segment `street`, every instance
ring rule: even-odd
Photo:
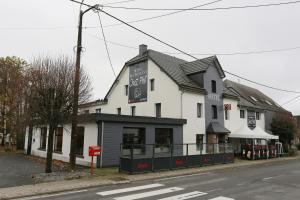
[[[91,200],[95,199],[108,200],[132,200],[136,199],[157,200],[175,200],[192,199],[215,200],[245,200],[250,199],[277,200],[294,200],[299,199],[300,193],[300,163],[298,159],[293,161],[282,162],[256,166],[237,168],[198,174],[159,179],[125,184],[86,189],[32,197],[22,198],[24,200],[39,199],[52,200],[61,199],[65,200],[69,199],[76,200]]]

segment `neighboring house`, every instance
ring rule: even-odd
[[[120,153],[120,144],[123,144],[124,153],[129,145],[135,145],[134,154],[147,154],[152,149],[147,146],[155,144],[155,152],[162,153],[169,151],[170,144],[191,144],[188,150],[189,155],[209,152],[210,148],[200,149],[197,144],[211,143],[218,144],[227,142],[229,133],[237,130],[241,127],[240,121],[247,120],[240,118],[240,109],[248,110],[244,106],[250,104],[251,112],[255,106],[255,112],[250,114],[261,118],[255,123],[264,130],[265,126],[264,108],[256,109],[255,105],[245,101],[240,94],[230,88],[227,89],[224,82],[225,74],[216,56],[206,58],[190,62],[152,50],[148,50],[146,45],[140,45],[139,54],[135,57],[127,61],[103,100],[98,100],[80,106],[79,124],[81,133],[77,143],[79,147],[77,163],[87,165],[90,160],[88,156],[88,146],[99,144],[102,148],[102,156],[97,159],[97,167],[118,165]],[[70,145],[70,124],[66,124],[56,131],[54,142],[55,148],[54,158],[68,161]],[[32,150],[34,155],[45,156],[47,130],[42,128],[36,128],[34,132]],[[180,150],[181,153],[186,153],[186,148]],[[147,145],[143,148],[137,148],[140,146]]]

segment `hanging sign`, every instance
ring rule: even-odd
[[[143,102],[147,101],[147,93],[148,73],[148,67],[146,62],[141,62],[143,63],[138,63],[129,67],[129,97],[128,102],[131,103]]]

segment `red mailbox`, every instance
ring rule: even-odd
[[[89,146],[89,156],[100,156],[101,154],[101,147],[99,146]]]
[[[91,158],[91,175],[93,175],[93,169],[94,161],[93,160],[94,156],[100,156],[101,154],[101,146],[89,146],[89,155]]]

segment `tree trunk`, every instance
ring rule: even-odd
[[[46,167],[45,172],[47,173],[51,173],[52,171],[52,161],[53,145],[53,141],[55,129],[55,126],[52,124],[51,123],[49,128],[48,145],[47,150]]]
[[[31,155],[32,145],[32,141],[33,129],[33,125],[31,124],[29,125],[28,136],[27,151],[27,155]]]

